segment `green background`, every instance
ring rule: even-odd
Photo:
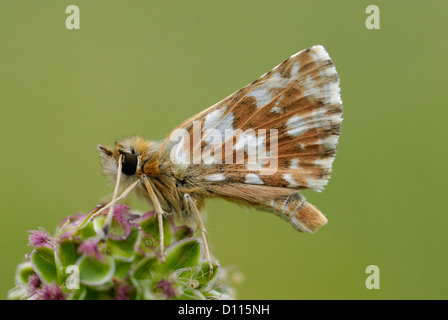
[[[137,134],[152,140],[162,139],[178,124],[254,80],[291,55],[314,44],[324,44],[340,74],[344,111],[343,128],[332,178],[324,193],[303,192],[308,199],[326,214],[329,224],[313,235],[297,233],[287,224],[273,215],[244,209],[224,201],[208,201],[206,225],[213,252],[224,266],[234,266],[243,273],[245,281],[237,287],[239,299],[444,299],[448,298],[447,213],[446,207],[447,109],[446,17],[447,1],[156,1],[23,1],[0,0],[0,114],[1,240],[0,293],[6,299],[7,290],[13,287],[15,267],[30,249],[27,245],[27,231],[41,226],[52,232],[62,218],[80,211],[86,212],[113,189],[101,174],[97,145]],[[65,7],[71,4],[79,5],[81,15],[81,30],[67,30]],[[381,30],[368,30],[365,26],[366,8],[371,3],[380,7]],[[366,268],[369,264],[380,267],[380,290],[366,290]]]

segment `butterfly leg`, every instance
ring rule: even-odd
[[[142,177],[143,182],[151,200],[154,206],[156,213],[158,217],[159,237],[160,237],[160,252],[162,256],[162,260],[164,260],[164,240],[163,219],[163,210],[157,198],[153,188],[147,177],[144,174]]]
[[[211,257],[206,236],[207,231],[206,231],[205,227],[201,218],[200,212],[195,203],[191,198],[189,194],[185,194],[184,197],[186,201],[189,205],[194,213],[196,222],[201,232],[201,236],[203,244],[204,244],[205,252],[205,256],[209,265],[210,271],[210,277],[212,276],[213,272],[213,267],[211,259]]]
[[[90,213],[76,229],[76,232],[82,229],[91,221],[103,212],[108,209],[114,204],[127,197],[133,189],[139,182],[140,181],[136,181],[133,183],[124,190],[120,196],[116,198],[114,202],[110,202],[103,206],[99,209]]]

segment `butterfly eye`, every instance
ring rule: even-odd
[[[136,155],[135,154],[127,153],[123,153],[122,168],[122,172],[127,175],[134,175],[136,172],[138,160]]]

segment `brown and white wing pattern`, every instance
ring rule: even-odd
[[[209,184],[214,193],[226,198],[271,211],[291,222],[296,229],[303,231],[312,231],[327,221],[324,216],[316,209],[306,202],[296,190],[305,189],[322,190],[328,181],[336,151],[342,118],[342,102],[340,97],[339,78],[333,63],[323,46],[317,45],[293,55],[257,80],[183,123],[178,129],[184,129],[192,137],[188,142],[184,141],[183,149],[190,149],[189,158],[191,164],[199,164],[197,156],[194,160],[192,155],[202,153],[201,169],[193,172],[197,172],[198,178]],[[298,222],[294,225],[293,220],[299,218],[312,221]],[[298,211],[304,211],[303,217],[296,217]],[[256,162],[248,161],[256,157]],[[196,137],[200,131],[200,139]]]

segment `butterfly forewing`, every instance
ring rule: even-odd
[[[226,181],[241,182],[251,180],[265,185],[296,188],[307,188],[321,190],[328,180],[332,162],[335,156],[341,121],[342,105],[339,93],[339,79],[332,61],[322,46],[315,46],[294,55],[252,83],[239,90],[223,100],[183,123],[179,128],[185,129],[191,134],[190,145],[191,150],[201,149],[201,154],[212,147],[220,152],[214,156],[215,160],[204,175],[204,179],[219,181],[223,174]],[[266,135],[264,139],[269,150],[270,133],[277,129],[278,139],[278,153],[272,156],[267,152],[257,152],[265,158],[257,159],[259,163],[268,166],[268,160],[274,157],[278,159],[278,172],[271,175],[259,175],[259,167],[225,161],[226,141],[226,130],[233,130],[232,141],[233,155],[232,159],[236,158],[238,148],[244,148],[244,157],[248,159],[248,144],[258,140],[250,134],[257,133],[264,128]],[[221,133],[222,141],[213,141],[207,133],[212,128]],[[201,139],[193,139],[193,122],[200,123]],[[190,159],[193,164],[193,152],[190,152]],[[256,178],[251,179],[257,175],[263,183]]]
[[[327,221],[319,211],[306,202],[296,190],[309,188],[320,192],[327,183],[336,151],[342,118],[342,104],[339,92],[339,79],[333,63],[328,54],[322,46],[313,46],[294,55],[250,84],[246,86],[209,108],[186,121],[178,128],[187,131],[190,138],[183,141],[182,149],[189,149],[188,159],[191,165],[200,164],[202,169],[197,171],[197,178],[206,182],[213,193],[225,198],[274,212],[293,224],[294,215],[301,211],[306,220],[317,220],[295,228],[304,231],[313,230]]]

